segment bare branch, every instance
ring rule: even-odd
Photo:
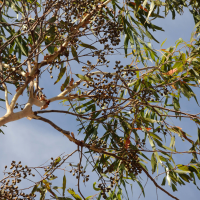
[[[33,98],[33,88],[34,90],[33,86],[33,82],[34,84],[33,80],[31,80],[29,86],[29,91],[30,93],[29,98]],[[28,66],[28,71],[30,75],[31,72],[31,63],[29,59],[27,62]]]
[[[21,111],[15,113],[11,112],[7,113],[2,117],[0,119],[0,127],[9,122],[14,121],[27,117],[31,117],[33,115],[32,108],[31,110],[32,106],[32,105],[30,102],[26,104],[25,108]]]
[[[10,111],[10,106],[8,100],[8,92],[7,87],[5,83],[2,84],[5,90],[5,100],[7,112],[8,114]]]

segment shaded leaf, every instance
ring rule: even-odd
[[[78,56],[76,51],[74,47],[72,45],[71,48],[72,54],[75,60],[79,63]]]
[[[144,196],[145,198],[145,194],[144,189],[142,185],[139,180],[136,179],[136,181],[141,189]]]
[[[62,85],[61,87],[61,91],[63,91],[67,86],[69,84],[70,76],[68,76],[65,81]]]
[[[60,72],[57,79],[54,84],[58,83],[61,79],[65,73],[66,71],[66,67],[61,67],[60,70]]]
[[[56,21],[56,17],[53,17],[49,19],[48,22],[51,23],[55,22]]]
[[[160,184],[164,186],[166,183],[166,177],[164,177],[162,183]]]
[[[83,47],[92,49],[96,50],[97,48],[93,46],[82,42],[81,44],[78,44]]]
[[[172,183],[172,188],[173,192],[178,191],[175,185]]]
[[[65,196],[66,183],[66,176],[64,174],[63,179],[63,188],[62,186],[63,190],[63,196]]]

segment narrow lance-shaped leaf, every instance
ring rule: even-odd
[[[63,188],[62,186],[63,190],[63,196],[65,196],[66,183],[66,176],[64,174],[63,179]]]
[[[157,162],[155,157],[153,152],[151,158],[152,174],[153,173],[156,171],[156,166]]]
[[[93,81],[93,79],[89,77],[81,75],[82,74],[75,74],[77,77],[84,81]]]
[[[200,128],[198,128],[198,138],[197,141],[199,145],[200,143]]]
[[[125,36],[124,43],[125,57],[127,57],[127,52],[128,46],[129,36],[126,34]]]
[[[145,197],[144,189],[142,185],[139,180],[136,179],[136,181],[141,189],[144,197]]]
[[[75,193],[73,189],[69,188],[67,191],[76,199],[74,200],[82,200],[82,199],[79,195]]]
[[[162,182],[161,184],[163,187],[166,183],[166,177],[164,177]]]
[[[72,45],[71,48],[72,54],[75,60],[79,63],[78,56],[76,51],[74,47]]]
[[[154,8],[154,1],[152,1],[150,7],[150,9],[148,15],[146,19],[146,22],[148,22],[148,20]]]
[[[169,169],[170,168],[166,167],[166,172],[167,176],[166,176],[168,183],[169,186],[171,186],[171,179],[169,175]]]
[[[175,145],[175,136],[172,136],[171,138],[170,147],[172,147],[172,149]]]
[[[71,76],[68,76],[65,81],[62,85],[61,87],[61,91],[63,91],[69,83],[70,77]]]
[[[172,188],[173,192],[177,191],[177,190],[176,186],[172,183]]]
[[[60,72],[57,79],[54,84],[58,83],[60,81],[64,74],[66,70],[66,67],[61,67],[60,70]]]
[[[95,191],[99,191],[100,189],[95,187],[96,183],[95,181],[93,184],[93,188]]]
[[[96,47],[93,46],[82,42],[81,44],[78,44],[83,47],[88,48],[95,50],[96,50]]]

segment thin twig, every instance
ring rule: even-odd
[[[158,188],[164,192],[171,197],[177,200],[179,200],[179,199],[168,192],[157,184],[156,182],[144,168],[142,166],[142,169],[145,173],[151,180],[157,188]]]
[[[80,189],[80,176],[81,172],[80,174],[81,167],[82,157],[83,151],[82,153],[83,148],[81,145],[80,159],[79,165],[78,168],[79,172],[78,183],[78,190],[83,199],[85,200],[85,198],[81,192]]]

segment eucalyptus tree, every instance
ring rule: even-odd
[[[54,174],[56,170],[66,167],[66,162],[71,156],[80,155],[76,165],[69,164],[67,171],[77,178],[78,195],[70,187],[68,191],[74,199],[122,199],[124,194],[122,189],[132,182],[140,185],[143,195],[145,189],[139,175],[144,175],[151,180],[154,185],[172,198],[179,199],[162,187],[167,181],[173,192],[177,190],[176,186],[192,181],[196,185],[195,177],[200,178],[200,165],[198,161],[200,138],[200,115],[181,111],[180,99],[193,98],[198,102],[196,95],[192,89],[198,89],[200,77],[199,72],[199,42],[198,38],[200,23],[198,1],[180,1],[166,0],[165,2],[157,0],[145,1],[88,0],[1,0],[0,5],[0,43],[0,89],[6,98],[1,97],[2,105],[5,104],[6,112],[0,119],[0,126],[5,127],[7,123],[25,118],[33,121],[38,120],[47,123],[65,136],[79,148],[70,154],[53,159],[47,166],[43,166],[45,173],[31,187],[33,191],[23,192],[17,185],[21,180],[29,178],[39,168],[23,166],[19,161],[12,161],[10,171],[5,168],[4,177],[1,181],[1,188],[0,199],[6,199],[35,198],[39,192],[43,200],[47,192],[55,199],[72,199],[65,196],[67,176],[63,175],[62,194],[57,193],[58,187],[52,185],[52,181],[56,178]],[[150,31],[163,31],[162,27],[157,26],[152,22],[158,18],[165,18],[169,12],[175,20],[175,14],[182,14],[184,7],[189,9],[195,19],[195,31],[188,43],[180,38],[172,48],[155,50],[147,40],[158,42]],[[80,129],[72,131],[62,129],[51,120],[42,116],[45,113],[51,115],[57,113],[75,116]],[[97,195],[86,197],[82,194],[80,183],[89,181],[89,175],[85,175],[88,169],[83,167],[89,163],[98,177],[93,187]],[[191,120],[197,125],[197,134],[191,138],[181,127],[169,124],[168,119],[172,117]],[[175,146],[175,138],[179,138],[189,143],[190,148],[180,152]],[[177,164],[174,155],[181,154],[191,156],[191,162]],[[162,167],[163,181],[161,186],[157,183],[152,174],[157,171],[159,177],[158,167]],[[60,90],[54,90],[49,94],[45,93],[45,89],[41,85],[42,80],[48,82],[47,87],[51,88],[55,85],[59,85]],[[48,110],[48,106],[55,102],[62,102],[60,110]],[[165,143],[166,138],[171,140],[169,148]],[[85,157],[87,163],[82,162]],[[20,97],[24,103],[19,102]],[[159,13],[164,10],[164,14]],[[7,128],[2,128],[2,132]],[[84,136],[84,140],[80,139]]]

